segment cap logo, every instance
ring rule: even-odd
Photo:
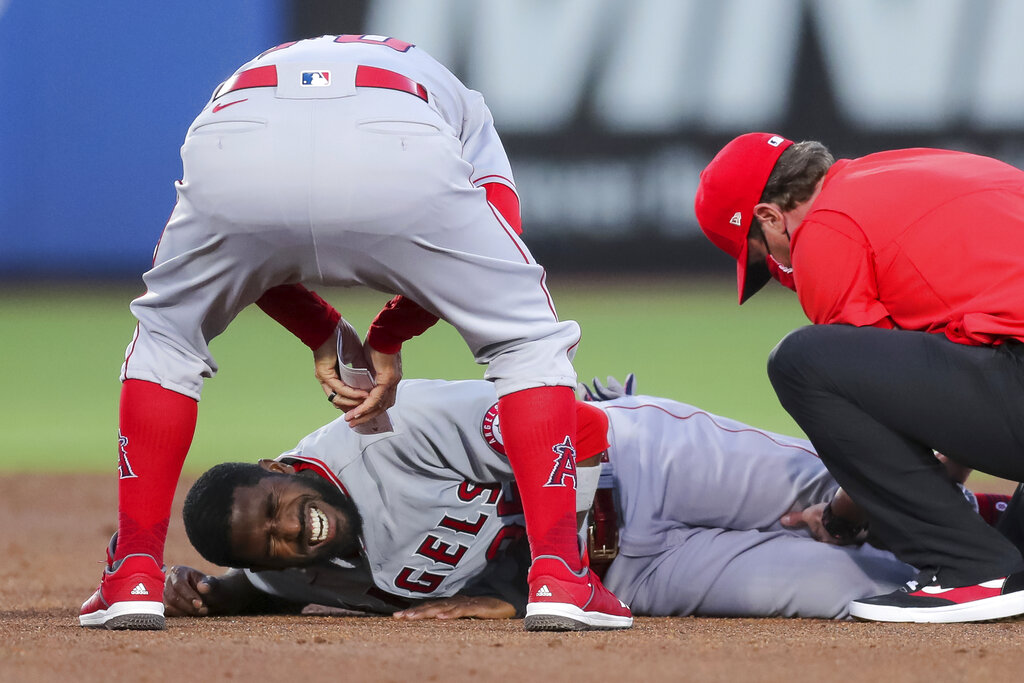
[[[778,147],[780,145],[784,142],[784,138],[780,136],[776,135],[767,140],[767,144],[774,147]]]
[[[742,226],[742,221],[741,212],[738,211],[730,218],[729,223],[736,226]]]

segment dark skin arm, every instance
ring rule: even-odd
[[[233,569],[220,576],[206,575],[194,568],[183,566],[172,566],[167,571],[164,592],[165,613],[169,616],[189,616],[193,617],[221,615],[262,614],[300,611],[303,605],[278,599],[261,592],[252,585],[242,570]]]
[[[456,595],[449,598],[427,601],[418,605],[394,613],[394,618],[404,620],[441,619],[475,618],[482,619],[505,619],[514,618],[516,611],[513,605],[499,598],[493,597]]]
[[[253,587],[241,570],[232,570],[221,576],[206,575],[191,567],[175,566],[168,569],[163,599],[167,616],[178,617],[221,616],[285,611],[290,606],[297,612],[303,606],[274,599]],[[395,618],[406,620],[471,618],[492,619],[506,619],[515,617],[515,607],[499,598],[460,596],[430,601],[395,613]]]

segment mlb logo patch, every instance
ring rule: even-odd
[[[301,85],[308,87],[325,87],[330,85],[330,71],[303,71],[301,74]]]

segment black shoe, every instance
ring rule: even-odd
[[[852,601],[849,606],[851,616],[861,620],[895,622],[942,623],[985,621],[1003,619],[1024,615],[1024,571],[968,586],[946,587],[940,585],[933,574],[921,574],[905,586],[889,594]]]

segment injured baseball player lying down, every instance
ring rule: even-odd
[[[341,417],[304,438],[293,451],[258,464],[224,463],[205,473],[188,493],[183,514],[190,541],[207,560],[233,569],[216,578],[180,565],[168,571],[164,598],[169,616],[193,616],[295,610],[322,612],[338,608],[405,618],[521,617],[526,606],[529,555],[510,467],[504,455],[493,384],[483,381],[405,380],[390,414],[394,432],[360,436]],[[553,451],[551,479],[576,477],[580,510],[590,512],[580,537],[589,541],[590,564],[637,616],[668,615],[847,618],[849,601],[894,590],[915,576],[915,569],[868,543],[835,544],[821,526],[821,512],[838,488],[807,441],[763,431],[666,398],[628,394],[612,400],[578,403],[577,467]]]

